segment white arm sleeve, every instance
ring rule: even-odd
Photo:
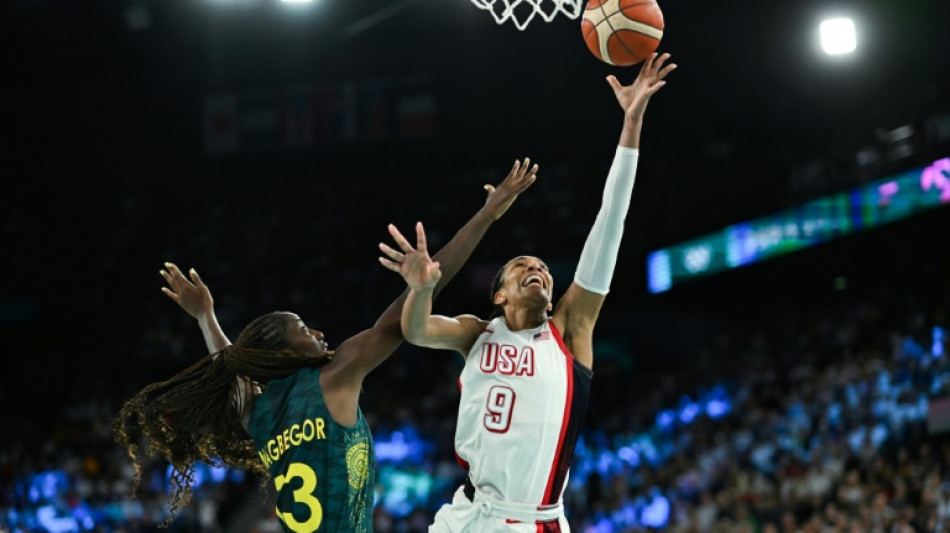
[[[582,251],[575,275],[574,281],[585,290],[604,295],[608,293],[617,258],[625,220],[632,194],[637,166],[639,151],[632,148],[618,147],[606,181],[601,207]]]

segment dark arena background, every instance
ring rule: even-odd
[[[464,0],[314,0],[306,4],[265,0],[14,0],[6,2],[2,237],[0,415],[0,532],[152,532],[167,515],[168,465],[156,457],[136,498],[129,498],[132,463],[113,441],[111,424],[124,400],[147,384],[166,377],[207,354],[197,325],[160,291],[164,261],[198,270],[213,292],[221,325],[232,338],[253,317],[275,309],[296,311],[334,345],[372,323],[405,284],[376,260],[389,222],[406,229],[423,220],[435,250],[484,202],[483,184],[500,182],[515,159],[527,156],[541,165],[538,180],[494,227],[434,307],[441,314],[490,314],[489,283],[496,269],[515,254],[536,254],[552,266],[557,297],[567,288],[597,208],[623,118],[604,76],[631,83],[640,67],[615,68],[599,61],[586,49],[577,19],[534,20],[523,32]],[[950,531],[950,344],[950,7],[945,0],[660,1],[667,28],[660,46],[679,66],[647,109],[637,180],[614,281],[597,326],[592,396],[564,499],[574,532],[920,533]],[[461,357],[405,345],[366,380],[360,403],[374,433],[378,462],[375,532],[422,532],[464,477],[452,452]],[[166,530],[172,532],[278,532],[271,493],[239,469],[200,467],[195,499]],[[851,54],[827,56],[819,42],[819,24],[825,17],[851,17],[857,46]]]

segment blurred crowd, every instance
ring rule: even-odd
[[[689,361],[688,370],[657,375],[622,372],[610,358],[596,369],[592,405],[564,496],[573,531],[595,533],[661,530],[685,533],[926,533],[950,531],[950,439],[927,432],[928,400],[950,393],[950,363],[946,334],[950,313],[950,299],[944,287],[931,296],[885,291],[860,298],[846,297],[811,308],[795,308],[740,320],[702,341],[706,348]],[[0,455],[0,531],[152,531],[164,517],[167,465],[158,459],[147,472],[137,499],[128,499],[131,462],[112,442],[110,422],[117,409],[106,382],[90,381],[52,424],[29,428]],[[379,533],[424,531],[439,503],[446,502],[463,475],[452,454],[457,367],[451,358],[407,347],[382,369],[377,382],[368,382],[362,403],[376,435],[381,471],[400,471],[402,476],[381,475],[375,528]],[[278,531],[269,488],[261,492],[259,481],[230,468],[203,468],[198,471],[195,501],[182,512],[169,531]],[[388,491],[407,491],[405,480],[414,476],[426,485],[403,506],[384,505]]]
[[[633,469],[617,451],[638,444],[629,432],[601,433],[591,457],[595,462],[612,453],[612,468],[569,493],[574,509],[584,517],[577,520],[579,531],[640,531],[655,518],[648,513],[632,514],[638,500],[669,522],[653,524],[675,532],[787,532],[820,533],[944,531],[950,509],[950,446],[945,438],[928,433],[927,419],[929,398],[947,394],[950,375],[944,329],[934,323],[947,324],[947,302],[925,312],[887,298],[842,304],[829,308],[778,313],[746,323],[693,364],[696,375],[721,375],[730,386],[734,403],[729,414],[716,421],[700,411],[685,424],[682,408],[663,421],[660,410],[649,433],[657,450],[653,465]],[[684,406],[680,384],[660,387],[646,406]],[[736,365],[724,372],[716,367],[730,360]]]

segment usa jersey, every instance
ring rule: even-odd
[[[535,328],[518,331],[510,331],[503,316],[492,320],[471,348],[460,377],[461,398],[455,439],[456,453],[462,466],[469,469],[470,480],[478,489],[498,499],[541,506],[559,503],[568,475],[569,468],[589,397],[591,371],[576,361],[564,344],[561,334],[550,320]]]

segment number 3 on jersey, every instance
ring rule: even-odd
[[[504,433],[508,431],[511,421],[512,412],[515,402],[515,392],[509,387],[496,385],[490,388],[486,404],[487,412],[484,417],[484,424],[485,428],[494,433]]]
[[[313,494],[317,484],[317,475],[307,464],[295,462],[290,464],[285,474],[274,478],[275,487],[278,492],[290,481],[296,478],[300,478],[302,482],[301,487],[293,491],[294,501],[308,507],[310,515],[309,519],[304,522],[297,522],[292,512],[282,512],[278,507],[276,511],[277,516],[286,524],[288,528],[297,533],[312,533],[318,530],[322,522],[322,506],[320,502]]]

